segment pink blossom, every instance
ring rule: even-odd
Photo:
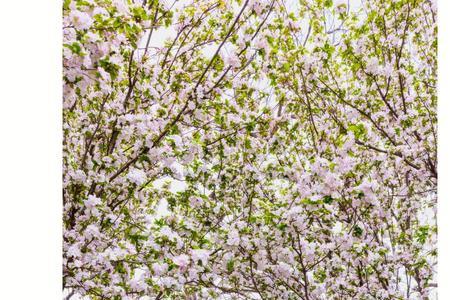
[[[174,256],[172,260],[174,263],[175,264],[181,268],[184,268],[189,264],[190,260],[189,256],[185,255],[186,254],[182,254],[180,255],[175,257]]]
[[[210,251],[209,250],[199,249],[193,249],[191,252],[192,258],[194,262],[202,261],[202,265],[206,265],[208,261],[210,253]]]
[[[138,185],[141,185],[145,183],[147,179],[146,173],[144,171],[134,168],[128,172],[127,178],[132,182]]]
[[[76,29],[83,30],[87,29],[93,24],[93,20],[92,19],[87,13],[76,10],[71,12],[70,17],[72,23],[75,27]]]
[[[234,68],[236,68],[240,66],[240,60],[236,55],[235,53],[231,53],[231,54],[226,55],[224,60],[225,64],[226,64]]]
[[[86,207],[90,209],[95,207],[101,204],[101,199],[95,196],[91,195],[89,195],[87,200],[84,201]]]

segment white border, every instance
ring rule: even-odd
[[[62,92],[61,79],[61,43],[62,1],[2,1],[0,8],[0,92],[0,227],[0,299],[61,299],[62,275],[61,269],[62,261],[62,222],[61,177],[62,111],[61,98]]]

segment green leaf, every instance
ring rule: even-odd
[[[331,204],[333,201],[334,199],[330,196],[328,195],[323,198],[323,202],[327,204]]]
[[[325,0],[324,5],[326,8],[331,8],[333,4],[333,0]]]
[[[230,260],[229,262],[228,260],[226,267],[228,272],[231,273],[234,269],[234,260]]]
[[[424,225],[426,226],[420,226],[417,231],[415,235],[416,240],[420,243],[423,244],[424,244],[428,236],[429,230],[430,229],[428,225]]]
[[[348,130],[352,131],[357,139],[360,139],[366,132],[366,130],[363,124],[353,124],[348,127]]]
[[[363,233],[363,229],[361,228],[357,225],[354,228],[354,232],[355,236],[360,237],[361,237]]]

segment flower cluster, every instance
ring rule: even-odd
[[[366,0],[359,7],[346,1],[208,0],[159,1],[155,0],[65,0],[63,10],[64,123],[63,160],[64,241],[63,289],[96,299],[432,299],[436,284],[436,202],[437,174],[436,117],[437,45],[436,6],[432,0]]]

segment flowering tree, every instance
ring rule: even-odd
[[[65,290],[97,299],[429,299],[436,286],[436,107],[437,50],[436,6],[433,0],[373,0],[354,3],[326,0],[183,0],[179,1],[113,0],[64,0],[63,16],[64,115],[63,168],[64,233],[63,282]]]

